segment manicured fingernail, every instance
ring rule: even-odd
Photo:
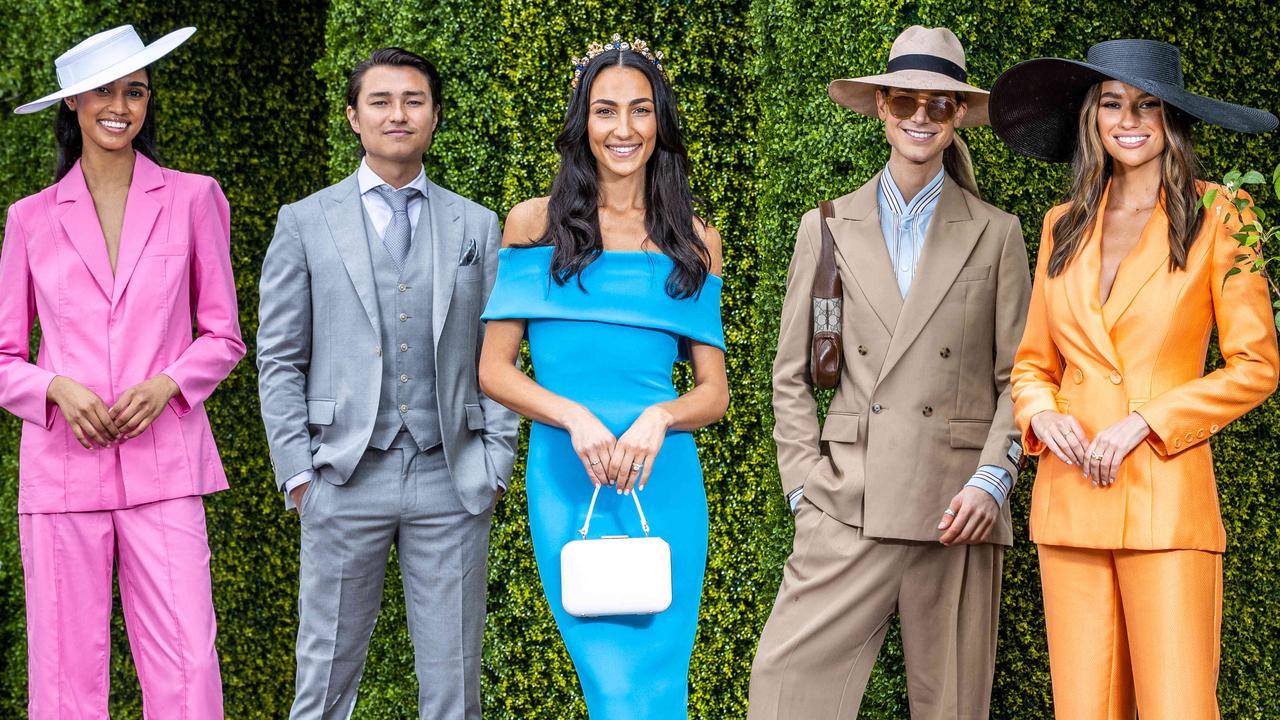
[[[944,523],[940,522],[937,527],[937,529],[941,530],[944,529],[945,525]]]
[[[620,487],[619,487],[617,488],[616,489],[616,493],[620,495],[622,494],[622,491]]]

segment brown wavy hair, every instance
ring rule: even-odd
[[[1060,275],[1079,252],[1097,219],[1103,194],[1113,173],[1113,162],[1104,147],[1096,125],[1101,89],[1100,82],[1086,93],[1079,116],[1077,145],[1072,163],[1072,181],[1066,200],[1069,209],[1054,223],[1052,230],[1053,245],[1048,267],[1049,277]],[[1194,147],[1191,117],[1162,101],[1162,110],[1165,132],[1165,145],[1161,157],[1161,184],[1163,208],[1169,220],[1170,271],[1185,269],[1189,250],[1199,232],[1204,219],[1197,180],[1201,165]]]

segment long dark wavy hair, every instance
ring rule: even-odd
[[[593,58],[586,66],[567,106],[563,128],[554,143],[562,162],[550,189],[545,233],[530,246],[553,246],[550,273],[559,286],[574,278],[582,288],[581,272],[601,254],[603,247],[599,218],[600,194],[597,163],[591,151],[588,134],[591,85],[606,67],[630,67],[644,73],[653,89],[657,126],[656,147],[645,168],[645,228],[649,240],[674,263],[666,282],[666,292],[673,298],[688,298],[699,293],[709,272],[710,255],[694,224],[700,222],[694,206],[701,203],[690,191],[688,154],[681,138],[676,102],[672,88],[659,69],[636,51],[611,49]]]
[[[83,139],[76,111],[70,109],[65,102],[60,100],[57,105],[54,134],[57,150],[54,177],[54,182],[61,181],[83,154]],[[157,138],[155,114],[155,92],[153,87],[148,95],[145,117],[141,129],[131,142],[135,150],[160,165],[157,143]],[[147,68],[148,85],[152,85],[152,72]]]
[[[1102,85],[1098,83],[1087,92],[1080,112],[1077,133],[1077,145],[1072,163],[1072,183],[1067,197],[1070,207],[1055,223],[1052,230],[1053,245],[1048,267],[1049,277],[1060,275],[1080,251],[1100,213],[1102,196],[1113,173],[1113,161],[1104,148],[1097,126],[1097,117]],[[1160,158],[1162,201],[1169,223],[1170,271],[1185,269],[1189,250],[1200,230],[1204,220],[1197,181],[1201,166],[1194,146],[1191,117],[1162,101],[1162,110],[1165,132],[1165,145]]]

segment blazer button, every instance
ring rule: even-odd
[[[1119,385],[1122,381],[1122,376],[1117,372],[1113,372],[1110,376],[1110,381],[1114,384]]]
[[[923,416],[927,417],[931,417],[933,413],[933,407],[926,406],[922,412]]]
[[[376,356],[380,356],[382,355],[382,351],[380,347],[375,349],[375,354]]]
[[[1174,441],[1174,447],[1177,448],[1181,447],[1182,442],[1181,438],[1175,438]]]
[[[940,352],[940,356],[945,359],[950,357],[951,353],[950,348],[944,347]]]
[[[1188,444],[1192,443],[1194,439],[1194,435],[1190,432],[1189,432],[1185,434],[1185,439]]]
[[[1216,433],[1220,429],[1218,425],[1217,424],[1213,424],[1210,428],[1210,433]]]
[[[863,345],[858,345],[857,351],[859,354],[864,356],[868,354],[868,349]]]
[[[1077,369],[1074,372],[1074,379],[1077,384],[1083,384],[1084,376],[1081,370]]]
[[[876,414],[880,414],[883,409],[882,405],[879,403],[874,403],[871,408],[872,412]]]
[[[1196,437],[1198,438],[1202,438],[1205,436],[1205,432],[1203,428],[1202,428],[1197,431]]]

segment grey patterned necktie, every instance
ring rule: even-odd
[[[382,242],[394,261],[398,270],[402,269],[409,253],[411,243],[412,227],[408,215],[408,202],[421,194],[418,189],[410,187],[394,190],[388,185],[384,184],[373,188],[392,210],[392,218],[383,234]]]

